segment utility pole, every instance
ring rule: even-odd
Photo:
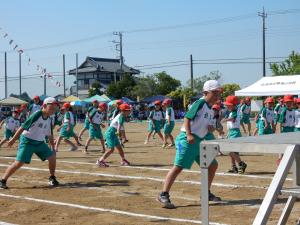
[[[76,96],[78,97],[79,96],[78,83],[78,53],[76,53]]]
[[[259,12],[258,15],[258,16],[262,17],[263,23],[262,36],[263,34],[262,42],[263,40],[263,77],[267,76],[266,75],[266,63],[265,48],[265,30],[266,32],[265,23],[265,18],[267,17],[267,13],[266,15],[265,11],[263,7],[263,12]]]
[[[8,89],[7,88],[7,52],[5,52],[4,55],[4,68],[5,82],[5,98],[7,98]]]
[[[44,96],[46,96],[46,80],[47,76],[46,78],[47,74],[46,76],[46,71],[44,71]]]
[[[21,69],[22,69],[21,66],[21,54],[23,53],[19,52],[19,97],[21,97],[22,91],[22,87],[21,74],[22,74]]]
[[[190,58],[190,74],[191,86],[192,92],[194,90],[194,86],[193,75],[193,57],[191,53]]]
[[[66,87],[65,72],[65,54],[63,54],[63,83],[64,93],[63,91],[64,97],[66,97]]]
[[[121,75],[120,79],[122,78],[123,72],[123,66],[124,62],[123,53],[123,36],[122,32],[115,32],[112,34],[119,36],[119,41],[114,41],[112,42],[116,44],[116,52],[117,50],[120,54],[119,53],[120,63],[120,69]]]

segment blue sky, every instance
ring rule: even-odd
[[[94,0],[65,0],[37,1],[31,0],[23,1],[11,0],[1,2],[0,27],[12,37],[17,44],[25,49],[65,42],[106,34],[108,34],[100,38],[89,41],[52,48],[45,48],[26,52],[34,62],[43,66],[50,72],[62,72],[62,54],[66,53],[66,70],[75,68],[75,52],[79,53],[79,64],[88,56],[116,58],[117,54],[112,42],[116,37],[112,35],[113,31],[124,31],[123,43],[125,63],[130,66],[145,65],[188,60],[191,53],[195,60],[229,58],[246,58],[251,57],[258,58],[262,56],[261,30],[261,18],[255,15],[264,6],[267,12],[290,9],[300,9],[300,2],[295,0],[260,0],[243,1],[233,0],[222,1],[176,0],[112,0],[108,1]],[[266,20],[267,34],[266,57],[288,56],[292,50],[300,52],[300,12],[291,14],[275,15],[269,15]],[[194,66],[194,73],[195,77],[217,70],[222,72],[222,83],[239,83],[243,88],[262,77],[262,64],[213,64],[209,65],[199,64]],[[175,29],[163,29],[158,31],[140,32],[125,32],[134,30],[194,23],[217,19],[239,16],[249,14],[254,15],[247,19],[207,25],[187,26]],[[189,77],[189,65],[184,66],[147,69],[142,70],[143,74],[149,74],[165,70],[185,84]],[[30,95],[43,94],[43,80],[38,78],[23,80],[23,91],[27,91]],[[12,52],[8,52],[8,77],[18,76],[18,55]],[[4,55],[0,53],[0,98],[4,97],[4,85],[3,81],[4,73]],[[63,93],[63,90],[48,82],[47,87],[47,94],[52,95]],[[22,71],[23,75],[36,74],[36,68],[24,62]],[[0,52],[11,50],[7,40],[0,36]],[[9,81],[9,93],[18,93],[18,81]],[[74,79],[68,76],[66,85],[71,86]],[[61,76],[54,78],[61,81]],[[267,59],[277,61],[283,59]],[[271,74],[268,69],[267,74]]]

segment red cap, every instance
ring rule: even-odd
[[[102,102],[103,103],[99,103],[98,107],[103,109],[107,109],[107,104]]]
[[[22,104],[21,107],[21,109],[26,109],[27,108],[27,104]]]
[[[227,105],[229,105],[236,106],[238,103],[239,102],[237,97],[235,96],[227,96],[224,104]]]
[[[36,100],[40,100],[40,97],[38,96],[34,96],[33,99]]]
[[[251,98],[250,97],[246,97],[245,100],[245,102],[250,102],[251,100]]]
[[[297,98],[296,101],[297,104],[300,103],[300,98]]]
[[[96,99],[91,102],[93,103],[98,103],[98,101]]]
[[[63,109],[67,109],[71,107],[70,103],[66,102],[68,103],[64,103],[62,107]]]
[[[121,111],[131,111],[131,109],[130,105],[129,105],[125,103],[124,103],[120,105],[119,108]]]
[[[154,102],[154,105],[160,105],[162,103],[158,100]]]
[[[173,99],[166,99],[163,101],[163,105],[167,105],[171,104],[172,100]]]
[[[19,114],[21,113],[21,110],[19,108],[17,109],[16,109],[12,112]]]
[[[244,102],[244,99],[241,99],[240,102],[241,105],[244,104],[245,100]]]
[[[291,95],[286,95],[285,97],[284,95],[283,101],[286,102],[294,102],[294,97]]]
[[[212,107],[212,109],[218,110],[218,112],[221,108],[219,104],[214,104]]]
[[[274,98],[273,97],[269,97],[265,99],[264,103],[274,103]]]

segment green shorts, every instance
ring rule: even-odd
[[[86,117],[84,123],[84,129],[87,129],[87,131],[90,127],[90,122],[88,117]]]
[[[54,154],[55,154],[49,147],[45,142],[41,141],[37,141],[24,137],[26,136],[21,135],[20,140],[20,141],[17,153],[16,160],[17,161],[29,164],[31,161],[31,159],[34,152],[42,161],[48,160],[47,159],[50,157]]]
[[[250,124],[250,115],[243,115],[241,119],[241,123],[248,124]]]
[[[282,127],[281,132],[282,133],[294,132],[295,128],[293,127]]]
[[[103,139],[102,131],[100,125],[95,125],[95,127],[91,124],[90,123],[89,130],[89,137],[93,139]],[[96,130],[95,128],[96,126]]]
[[[4,138],[8,140],[12,137],[14,136],[14,132],[10,131],[12,130],[6,129],[5,128],[4,134]]]
[[[241,129],[236,128],[234,129],[229,129],[228,131],[227,138],[230,139],[235,138],[242,137],[240,130]]]
[[[74,130],[74,126],[72,125],[70,125],[70,127],[69,131],[67,131],[68,125],[69,124],[64,124],[60,131],[60,136],[66,139],[70,139],[68,138],[76,136],[75,135]]]
[[[207,133],[207,134],[204,138],[204,140],[208,140],[207,141],[211,140],[215,140],[216,139],[213,133]]]
[[[258,135],[263,135],[272,134],[274,133],[270,123],[268,123],[268,125],[266,129],[265,129],[264,125],[264,121],[259,121],[259,126]]]
[[[116,133],[117,130],[115,128],[111,127],[109,127],[105,133],[106,146],[107,144],[108,148],[112,148],[111,149],[121,144],[120,143],[120,142],[118,137]]]
[[[295,127],[294,130],[296,132],[300,132],[300,128]]]
[[[174,129],[175,123],[174,121],[170,121],[170,124],[169,124],[166,122],[165,121],[163,132],[164,130],[164,134],[168,135],[172,133],[173,129]]]
[[[200,144],[202,140],[199,137],[195,136],[195,143],[190,145],[187,141],[186,134],[185,132],[181,132],[177,137],[175,142],[176,148],[176,153],[174,163],[174,165],[185,169],[190,169],[195,161],[198,165],[200,165]],[[217,161],[214,159],[212,163],[212,164],[216,165]]]
[[[148,128],[148,132],[152,132],[155,131],[156,133],[160,132],[161,128],[161,122],[157,120],[154,120],[154,125],[152,121],[149,121]]]

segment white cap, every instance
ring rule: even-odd
[[[45,105],[50,104],[57,103],[56,99],[52,97],[46,97],[48,98],[44,99],[43,104]]]
[[[216,80],[209,80],[205,82],[203,86],[203,92],[207,92],[217,90],[221,90],[221,86],[219,82]]]

